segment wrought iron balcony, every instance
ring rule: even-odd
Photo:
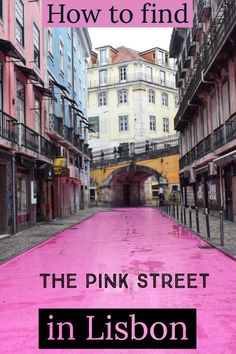
[[[59,146],[57,146],[48,140],[41,136],[40,137],[40,151],[42,155],[50,159],[53,159],[60,155],[60,150]]]
[[[53,136],[55,138],[59,138],[63,137],[64,134],[63,119],[62,117],[57,117],[56,115],[52,114],[51,114],[49,118],[49,130],[48,134]]]
[[[218,127],[218,128],[214,130],[214,145],[215,149],[216,149],[231,141],[236,138],[236,113],[234,113],[226,122]]]
[[[211,11],[211,1],[209,0],[199,0],[198,3],[197,8],[198,18],[200,22],[207,22],[205,21],[209,18]]]
[[[197,14],[195,14],[193,19],[192,36],[193,40],[195,41],[199,41],[203,30],[203,26],[202,23],[200,23],[198,19]]]
[[[208,135],[208,136],[199,142],[196,146],[196,159],[199,159],[203,157],[212,151],[213,148],[212,143],[212,135]]]
[[[73,128],[71,127],[67,127],[69,126],[64,125],[64,137],[67,141],[73,145],[74,143],[74,137]]]
[[[22,123],[20,123],[18,124],[19,130],[19,145],[31,150],[37,153],[40,153],[40,135],[36,132]]]
[[[6,113],[4,111],[0,110],[0,137],[1,137],[11,142],[16,143],[17,143],[17,120]]]

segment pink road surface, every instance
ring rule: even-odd
[[[0,266],[0,353],[8,354],[61,353],[84,353],[88,354],[117,353],[153,354],[160,353],[181,354],[236,354],[236,263],[215,249],[203,249],[198,247],[206,244],[171,220],[154,209],[142,208],[119,209],[109,212],[102,212],[46,242]],[[57,350],[38,350],[38,308],[109,308],[197,308],[197,350]],[[210,273],[206,289],[153,289],[151,285],[145,289],[138,288],[134,280],[138,273]],[[85,273],[125,273],[129,273],[129,289],[99,289],[95,287],[86,290],[84,281]],[[78,273],[78,289],[43,289],[39,273]]]

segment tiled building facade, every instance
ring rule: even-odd
[[[8,1],[4,0],[0,2],[0,196],[1,202],[0,225],[0,234],[9,234],[29,227],[38,221],[51,219],[63,214],[56,210],[57,197],[52,188],[57,188],[57,179],[54,175],[53,165],[56,158],[61,157],[63,144],[59,141],[53,139],[49,132],[49,118],[47,112],[48,104],[59,102],[50,85],[46,71],[47,63],[47,49],[45,45],[45,31],[42,27],[42,2],[30,2],[23,0]],[[83,155],[89,160],[90,151],[83,141]],[[86,111],[81,110],[81,114],[86,123]],[[86,46],[90,49],[90,42],[88,37]],[[76,155],[81,156],[80,151],[76,149]],[[66,140],[63,127],[63,141]]]
[[[190,206],[206,207],[213,214],[219,215],[219,210],[223,211],[226,218],[232,221],[236,221],[236,51],[235,47],[236,29],[236,5],[235,0],[194,0],[194,24],[192,29],[174,29],[170,47],[171,56],[176,58],[178,67],[176,78],[176,83],[179,90],[180,106],[175,119],[175,127],[180,133],[180,146],[181,150],[180,173],[184,204]]]

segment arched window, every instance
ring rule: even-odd
[[[98,94],[98,105],[101,106],[107,105],[107,94],[106,92],[102,92]]]
[[[122,103],[127,103],[128,101],[128,93],[126,89],[122,89],[124,90],[120,90],[118,94],[119,104]]]
[[[166,107],[168,107],[168,94],[166,93],[162,93],[162,105]]]
[[[155,91],[151,89],[149,91],[149,103],[155,103]]]

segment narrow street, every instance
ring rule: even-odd
[[[236,352],[235,325],[236,309],[235,301],[236,293],[236,281],[235,262],[218,251],[210,247],[174,222],[154,209],[148,208],[132,208],[101,212],[64,232],[7,262],[1,266],[0,278],[1,288],[1,319],[0,323],[1,339],[0,354],[21,353],[23,347],[25,354],[39,353],[37,340],[38,336],[38,308],[197,308],[197,350],[184,350],[183,353],[214,354],[226,353],[231,354]],[[194,289],[160,288],[160,281],[154,289],[150,273],[187,273],[209,273],[206,289],[202,289],[202,284],[198,282],[199,287]],[[86,290],[85,273],[109,273],[128,273],[128,289],[115,289],[111,287],[100,289],[96,283]],[[52,288],[43,289],[41,273],[78,273],[78,287],[70,289]],[[142,289],[137,286],[137,275],[141,273],[147,274],[148,286]],[[109,353],[109,350],[73,350],[73,353]],[[156,353],[156,350],[129,350],[130,353]],[[54,350],[55,353],[70,353],[70,350]],[[126,353],[126,350],[112,350],[117,353]],[[169,353],[182,353],[178,350],[170,350]],[[49,349],[43,353],[53,353]],[[158,354],[166,351],[159,350]]]

